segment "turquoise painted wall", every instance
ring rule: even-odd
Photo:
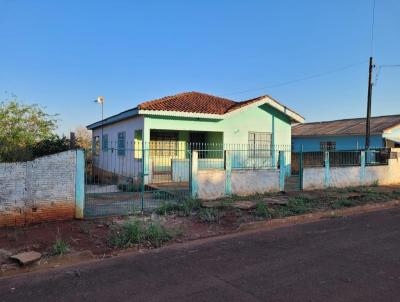
[[[303,144],[303,151],[307,152],[312,151],[320,151],[320,141],[331,141],[336,142],[336,150],[349,150],[358,149],[363,149],[365,145],[365,136],[319,136],[321,137],[301,138],[292,138],[293,149],[296,151],[300,151]],[[372,135],[371,138],[370,146],[379,148],[380,147],[384,147],[383,142],[382,136],[378,135]]]
[[[144,140],[149,142],[151,129],[166,130],[196,131],[219,132],[223,132],[223,143],[228,144],[248,144],[248,132],[268,132],[273,133],[273,144],[278,145],[285,145],[290,146],[291,142],[291,126],[289,118],[285,115],[277,110],[265,104],[260,106],[255,106],[243,111],[233,112],[228,118],[221,120],[215,120],[192,118],[176,117],[154,116],[145,116],[144,127]]]

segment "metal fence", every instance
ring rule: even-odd
[[[277,169],[279,165],[279,151],[285,150],[288,164],[290,161],[290,147],[255,144],[190,143],[167,140],[147,143],[135,142],[130,143],[110,142],[102,146],[95,144],[91,150],[86,150],[86,193],[85,216],[119,215],[158,207],[163,202],[179,202],[190,197],[191,156],[194,150],[198,152],[198,169],[225,169],[225,151],[228,151],[233,169]]]
[[[355,150],[333,151],[327,151],[329,155],[329,163],[330,167],[361,166],[361,152],[365,152],[365,163],[367,166],[380,165],[387,165],[390,157],[390,148],[374,148],[376,149],[362,150]],[[317,152],[292,152],[291,156],[292,160],[292,174],[298,174],[300,167],[300,163],[302,163],[302,167],[306,168],[309,167],[325,167],[325,153],[327,152],[321,151]]]

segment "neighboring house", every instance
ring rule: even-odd
[[[223,150],[223,144],[248,145],[262,145],[266,148],[270,149],[277,145],[286,146],[291,146],[291,123],[303,123],[305,118],[268,96],[262,96],[249,100],[241,102],[197,92],[187,92],[142,103],[136,107],[87,126],[92,131],[94,154],[97,159],[98,166],[121,174],[138,173],[133,171],[139,171],[143,160],[143,167],[149,175],[166,174],[164,181],[176,180],[177,176],[173,176],[174,165],[188,166],[188,153],[185,149],[190,144],[215,148]],[[118,156],[113,159],[109,158],[110,150],[115,149]],[[223,165],[220,152],[218,156],[217,166]],[[126,151],[130,148],[134,149],[132,156]],[[188,174],[178,178],[187,180]],[[273,165],[276,165],[277,159],[273,159]],[[121,170],[121,166],[129,167]],[[146,154],[140,151],[142,147]],[[137,161],[132,161],[132,157]]]
[[[296,125],[292,127],[292,145],[294,151],[300,151],[303,147],[303,151],[346,150],[363,149],[365,145],[366,118],[355,118],[353,119],[348,119],[329,121],[307,123]],[[390,115],[386,116],[371,117],[370,130],[371,134],[370,139],[370,146],[374,148],[393,147],[400,147],[400,115]]]

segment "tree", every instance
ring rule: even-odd
[[[80,148],[82,148],[87,149],[91,147],[92,135],[90,131],[86,129],[86,127],[80,126],[75,129],[76,145]]]
[[[55,138],[54,131],[57,126],[57,122],[56,115],[51,115],[47,113],[37,104],[30,105],[22,104],[15,99],[10,101],[0,103],[0,161],[12,161],[28,160],[33,157],[32,151],[35,145],[40,142],[46,140],[50,140]]]

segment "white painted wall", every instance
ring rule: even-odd
[[[231,173],[232,173],[231,182],[232,194],[242,196],[267,193],[268,192],[279,192],[279,174],[280,174],[279,170],[271,170],[265,169],[249,170],[246,169],[242,170],[232,170]]]
[[[107,171],[130,177],[136,177],[140,174],[142,166],[141,160],[134,157],[135,153],[133,149],[142,147],[138,144],[135,146],[134,140],[135,130],[143,130],[144,124],[144,120],[143,116],[136,116],[136,117],[117,122],[113,124],[104,126],[103,133],[108,135],[108,147],[113,150],[103,151],[102,148],[102,129],[98,128],[92,131],[92,137],[99,136],[100,138],[100,147],[99,156],[93,157],[93,162],[95,166]],[[117,149],[118,133],[125,131],[126,135],[126,140],[128,147],[125,152],[125,155],[118,155]]]

